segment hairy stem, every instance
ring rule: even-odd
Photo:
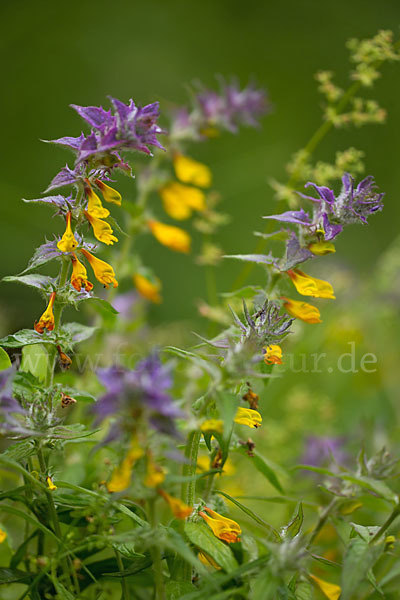
[[[307,545],[307,549],[309,549],[316,538],[325,524],[331,512],[336,506],[338,500],[337,498],[333,498],[326,508],[322,511],[315,527],[313,530]]]
[[[121,589],[122,591],[121,600],[129,600],[130,598],[129,587],[127,582],[126,577],[121,577]],[[124,567],[120,554],[117,549],[114,549],[114,551],[116,559],[119,572],[122,576],[123,570],[124,572]]]
[[[53,345],[48,345],[48,359],[45,386],[50,387],[53,382],[54,370],[55,364],[56,350]],[[69,258],[63,257],[60,272],[58,285],[58,289],[62,289],[65,285],[68,277],[70,263]],[[60,326],[62,313],[64,308],[62,304],[57,303],[57,297],[53,313],[54,315],[54,331],[58,330]]]
[[[370,543],[376,542],[385,532],[396,518],[400,515],[400,506],[398,505],[397,505],[389,516],[388,518],[377,532],[372,538],[370,541]]]
[[[153,562],[154,583],[155,589],[155,600],[165,600],[166,597],[165,593],[163,572],[162,571],[162,559],[159,547],[155,543],[151,549],[151,555]],[[149,517],[150,523],[153,529],[156,529],[157,523],[156,519],[155,504],[155,500],[153,499],[149,501]]]

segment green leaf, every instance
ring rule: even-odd
[[[56,590],[58,600],[75,600],[75,596],[67,589],[60,583],[56,577],[50,577],[53,584]]]
[[[9,568],[4,567],[0,567],[0,585],[8,585],[14,583],[29,583],[32,579],[33,575],[25,571]]]
[[[79,323],[71,322],[73,323],[68,323],[63,326],[62,330],[71,336],[73,344],[78,343],[90,338],[93,334],[98,328],[96,327],[90,327]]]
[[[2,281],[7,282],[15,282],[19,283],[42,290],[46,292],[52,292],[54,289],[55,280],[50,277],[38,274],[31,274],[27,275],[7,276],[2,279]]]
[[[220,293],[219,295],[224,298],[233,298],[237,297],[242,298],[253,298],[255,294],[260,293],[265,293],[263,289],[259,286],[255,286],[249,285],[233,291],[224,293]]]
[[[35,376],[40,382],[45,382],[49,360],[49,354],[43,344],[35,344],[33,345],[27,345],[22,348],[22,357],[20,370],[24,372],[28,372]]]
[[[39,530],[36,529],[24,540],[15,552],[11,558],[9,567],[14,570],[18,565],[24,558],[27,553],[30,542],[34,538],[38,535]]]
[[[236,569],[238,565],[234,557],[230,548],[223,542],[214,536],[210,528],[206,525],[202,523],[186,522],[184,526],[185,533],[191,542],[197,547],[208,555],[224,570],[228,572]]]
[[[19,441],[10,445],[3,454],[6,458],[18,462],[22,461],[36,453],[35,447],[33,442],[26,440],[22,440],[24,441]]]
[[[57,343],[54,333],[46,331],[42,334],[40,334],[34,330],[24,329],[0,339],[0,346],[11,348],[17,348],[25,345],[36,344],[48,343],[56,345]]]
[[[261,456],[256,450],[253,457],[248,457],[258,471],[264,475],[264,476],[271,484],[275,489],[281,493],[283,493],[283,489],[277,477],[275,472],[272,467],[268,464],[266,459]],[[242,447],[237,450],[243,455],[248,456],[245,448]]]
[[[359,537],[351,539],[345,554],[343,562],[342,580],[341,584],[342,592],[340,596],[341,600],[351,600],[360,585],[367,577],[368,572],[380,557],[383,551],[383,545],[371,545],[362,538]]]
[[[166,586],[167,600],[180,600],[184,594],[192,592],[196,589],[192,584],[185,581],[169,581]]]
[[[29,514],[22,511],[14,507],[4,504],[2,505],[2,511],[10,513],[23,519],[30,523],[36,528],[40,529],[44,533],[50,537],[58,544],[59,540],[55,534],[36,519]]]
[[[145,555],[140,553],[135,552],[134,547],[134,542],[124,541],[126,542],[119,542],[117,541],[112,543],[112,547],[125,557],[131,559],[145,558]]]
[[[223,436],[224,446],[226,446],[230,439],[233,425],[234,418],[236,414],[239,403],[238,396],[227,392],[220,392],[217,397],[218,399],[218,406],[220,418],[223,420],[224,424]],[[224,458],[226,459],[228,452],[228,448],[221,448],[226,456]]]
[[[92,308],[99,314],[102,316],[118,315],[119,313],[108,301],[100,298],[95,297],[93,298],[89,298],[87,301]]]
[[[9,356],[6,351],[2,348],[0,346],[0,371],[2,371],[8,369],[12,364]]]
[[[312,600],[313,598],[313,589],[310,583],[306,582],[300,582],[297,586],[295,592],[295,594],[296,600]]]
[[[268,531],[275,539],[280,541],[280,537],[278,532],[274,528],[255,513],[249,508],[242,504],[237,500],[226,493],[216,489],[216,493],[220,494],[226,498],[234,504],[241,510],[263,527],[268,530]]]
[[[300,502],[297,506],[295,511],[288,525],[282,528],[282,534],[285,538],[287,536],[291,538],[295,537],[299,532],[301,528],[304,519],[302,503]]]

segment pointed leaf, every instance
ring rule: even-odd
[[[194,545],[207,554],[224,570],[228,572],[236,569],[238,565],[234,557],[230,548],[223,542],[214,536],[210,528],[206,525],[202,523],[186,522],[184,526],[185,533],[189,539]]]

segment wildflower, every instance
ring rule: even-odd
[[[223,420],[219,419],[208,419],[201,424],[200,430],[203,432],[208,433],[212,433],[214,432],[222,434],[224,425]]]
[[[88,292],[93,289],[93,284],[87,280],[87,271],[84,265],[79,261],[74,253],[73,252],[71,256],[72,266],[71,284],[79,293],[83,288]]]
[[[0,544],[4,542],[7,537],[7,535],[5,531],[0,528]]]
[[[207,554],[203,552],[199,552],[197,556],[200,561],[201,562],[206,566],[211,566],[218,570],[222,569],[221,568],[212,557],[211,557]]]
[[[47,476],[46,481],[48,488],[50,491],[54,491],[58,488],[57,487],[53,482],[50,476]]]
[[[88,179],[85,180],[86,186],[86,193],[88,197],[87,213],[91,216],[99,219],[106,218],[110,215],[110,211],[108,209],[104,208],[99,197],[93,190]]]
[[[184,220],[190,217],[192,213],[192,210],[203,211],[205,208],[205,197],[203,191],[188,185],[184,185],[178,182],[169,182],[160,189],[160,195],[162,199],[164,208],[168,215],[177,220]]]
[[[58,249],[63,252],[72,252],[76,248],[78,244],[71,227],[71,211],[68,211],[66,218],[66,228],[64,233],[57,245]]]
[[[257,428],[261,426],[262,422],[262,417],[258,411],[247,408],[242,407],[238,407],[235,418],[234,419],[235,423],[245,425],[253,428]]]
[[[321,323],[320,312],[317,307],[305,302],[293,300],[288,298],[282,297],[284,301],[284,306],[288,313],[294,317],[304,321],[311,324]]]
[[[330,583],[323,580],[319,578],[312,574],[310,574],[310,578],[314,581],[323,594],[330,600],[339,600],[341,593],[341,587],[335,584]]]
[[[206,514],[201,511],[199,513],[210,527],[216,537],[229,543],[240,541],[241,528],[238,523],[228,518],[221,515],[205,506],[204,510],[210,514]]]
[[[120,465],[114,469],[110,482],[106,485],[109,492],[120,492],[128,488],[130,484],[133,466],[143,455],[144,453],[137,440],[136,436],[133,436],[131,441],[130,448],[126,456]]]
[[[140,295],[154,303],[160,304],[162,300],[160,293],[161,287],[161,282],[156,276],[151,279],[139,273],[135,273],[133,276],[133,280],[137,290]]]
[[[163,490],[159,488],[158,493],[163,497],[170,507],[172,512],[176,518],[184,520],[192,513],[192,508],[182,501],[181,500],[170,495]]]
[[[104,199],[108,202],[113,203],[121,207],[122,199],[120,193],[100,180],[96,178],[95,183],[100,190],[102,194]]]
[[[282,364],[282,350],[280,346],[278,345],[270,345],[263,348],[264,356],[264,362],[267,364]]]
[[[144,482],[144,486],[155,488],[159,486],[164,480],[166,475],[166,471],[161,466],[156,464],[153,460],[151,456],[148,459],[146,476]]]
[[[162,244],[177,252],[187,253],[190,252],[191,240],[189,234],[180,228],[162,223],[154,220],[149,220],[149,226],[151,231],[157,240]]]
[[[84,249],[80,249],[81,253],[83,254],[90,264],[94,272],[95,278],[107,288],[108,288],[111,283],[115,289],[119,285],[115,278],[115,274],[113,268],[107,263],[96,257]]]
[[[45,329],[52,331],[54,328],[55,324],[53,311],[54,301],[55,303],[56,292],[52,292],[50,296],[49,302],[47,307],[45,311],[40,318],[39,321],[34,323],[34,328],[38,333],[42,334]]]
[[[345,439],[341,437],[317,436],[311,435],[306,438],[306,444],[304,453],[301,459],[302,464],[305,464],[313,466],[322,466],[332,462],[333,457],[334,462],[342,464],[348,462],[348,456],[343,447],[345,443]]]
[[[92,226],[95,237],[100,241],[108,245],[112,245],[119,240],[113,235],[113,231],[110,225],[105,221],[92,215],[88,212],[84,211],[86,217]]]
[[[189,157],[179,154],[175,154],[173,161],[176,177],[182,182],[195,185],[201,187],[209,187],[211,184],[212,176],[209,167]]]
[[[310,276],[298,269],[286,271],[291,279],[297,290],[300,294],[320,298],[335,299],[334,291],[330,283]]]
[[[335,246],[330,242],[319,240],[320,241],[309,243],[308,248],[313,254],[318,255],[324,255],[330,253],[335,253],[336,251]]]
[[[160,362],[158,355],[154,353],[138,363],[133,370],[115,366],[107,369],[101,369],[98,374],[100,380],[106,389],[105,393],[92,408],[97,417],[98,422],[112,415],[117,417],[115,426],[119,431],[137,425],[137,415],[140,414],[147,418],[151,426],[156,430],[177,437],[174,419],[184,414],[175,406],[168,392],[172,384],[170,370]]]

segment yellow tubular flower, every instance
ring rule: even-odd
[[[130,484],[133,466],[139,459],[143,456],[144,452],[140,446],[136,436],[133,436],[130,445],[130,449],[120,465],[113,470],[110,482],[106,484],[109,492],[120,492],[128,488]]]
[[[39,321],[34,323],[34,328],[38,333],[42,334],[45,329],[52,331],[54,328],[55,324],[53,310],[54,303],[56,295],[56,292],[52,292],[50,296],[49,302],[47,307],[45,311],[40,318]]]
[[[241,528],[239,524],[234,521],[215,512],[207,507],[203,508],[208,514],[199,511],[199,513],[210,527],[216,537],[229,543],[240,541]]]
[[[98,240],[108,245],[112,245],[119,240],[113,235],[113,231],[111,227],[107,222],[100,219],[92,215],[88,212],[84,211],[86,217],[90,223],[93,229],[93,233]]]
[[[58,488],[57,487],[53,482],[52,479],[48,476],[46,479],[46,482],[48,487],[50,491],[54,491]]]
[[[107,263],[97,258],[84,249],[80,249],[81,253],[83,254],[90,264],[93,270],[95,276],[97,280],[101,283],[107,288],[112,284],[114,288],[118,287],[118,281],[116,280],[114,271],[112,267]]]
[[[160,189],[160,193],[163,203],[164,209],[168,215],[177,220],[184,220],[190,217],[192,213],[192,210],[202,211],[206,209],[205,197],[204,193],[199,189],[176,182],[169,182]]]
[[[0,543],[3,543],[7,537],[7,535],[5,531],[0,528]]]
[[[96,178],[95,183],[100,190],[104,198],[108,202],[113,203],[121,207],[122,199],[120,193]]]
[[[133,274],[133,280],[137,290],[140,295],[154,303],[158,304],[162,302],[162,298],[160,294],[161,286],[161,282],[156,276],[151,280],[139,273]]]
[[[208,419],[201,424],[200,430],[203,432],[210,433],[214,432],[218,433],[222,433],[223,431],[223,427],[224,425],[223,420],[219,419]]]
[[[87,291],[91,291],[93,288],[93,284],[87,280],[87,272],[85,266],[79,261],[74,253],[72,253],[71,257],[72,265],[71,285],[75,288],[79,293],[83,287]]]
[[[330,600],[338,600],[341,594],[341,590],[340,586],[325,581],[311,574],[310,573],[310,578],[315,582],[318,587],[326,597]]]
[[[318,255],[324,255],[330,253],[334,253],[336,252],[335,247],[331,242],[323,241],[319,241],[317,242],[309,243],[308,248],[313,254]]]
[[[66,216],[66,228],[64,233],[62,237],[58,243],[57,242],[57,247],[60,251],[65,252],[71,252],[76,248],[78,244],[71,227],[71,212],[69,211]]]
[[[288,313],[292,316],[299,319],[311,324],[321,323],[320,312],[317,307],[314,306],[305,302],[297,301],[284,297],[281,298],[284,300],[284,306]]]
[[[162,244],[175,251],[185,253],[189,253],[191,248],[191,239],[188,233],[178,227],[167,225],[158,221],[150,220],[148,223],[151,231],[156,239]]]
[[[245,425],[249,427],[256,428],[260,427],[262,423],[262,419],[261,415],[258,411],[242,407],[238,407],[236,415],[233,422]]]
[[[164,481],[166,475],[166,471],[161,466],[156,464],[150,456],[147,463],[147,470],[146,477],[144,481],[144,486],[156,488]]]
[[[211,566],[218,570],[222,569],[221,568],[212,557],[211,558],[208,554],[201,552],[199,552],[197,556],[201,563],[208,567]]]
[[[282,350],[280,346],[278,345],[270,345],[268,346],[263,348],[264,354],[264,362],[267,364],[282,364]]]
[[[88,179],[85,180],[86,185],[85,187],[88,200],[87,212],[92,216],[100,219],[108,217],[110,215],[110,211],[108,209],[104,208],[99,197],[93,190]]]
[[[287,272],[298,292],[303,295],[320,298],[335,299],[333,288],[330,283],[310,276],[298,269],[286,271]]]
[[[159,488],[158,493],[163,497],[170,507],[172,512],[176,518],[184,520],[192,513],[192,508],[179,499],[172,496],[167,493],[163,490]]]
[[[211,171],[208,166],[193,159],[180,154],[176,154],[173,160],[174,167],[177,178],[182,182],[196,185],[200,187],[208,187],[211,185],[212,177]]]

